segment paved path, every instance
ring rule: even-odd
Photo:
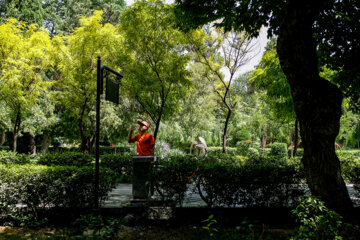
[[[118,184],[116,188],[115,188],[109,193],[108,198],[104,203],[103,207],[106,208],[115,208],[124,207],[130,204],[130,202],[132,198],[132,184]],[[206,206],[206,203],[200,198],[199,194],[191,192],[192,191],[188,190],[185,196],[184,202],[183,203],[183,207],[197,207]],[[350,196],[354,203],[358,203],[355,205],[359,207],[360,199],[355,197],[353,186],[353,185],[349,184],[347,186]],[[158,197],[155,194],[154,198]]]

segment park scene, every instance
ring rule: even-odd
[[[228,0],[0,0],[0,239],[123,239],[127,240],[148,239],[180,240],[184,239],[265,240],[355,240],[360,239],[360,66],[357,59],[360,54],[360,0],[283,0]]]

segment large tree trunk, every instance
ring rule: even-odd
[[[225,121],[223,133],[222,140],[222,152],[225,153],[226,153],[226,144],[227,132],[229,121],[232,111],[232,109],[228,108],[228,112],[226,117],[226,121]]]
[[[279,31],[277,50],[282,68],[291,87],[291,91],[294,102],[295,111],[300,123],[300,132],[304,148],[304,154],[302,161],[304,165],[307,182],[312,194],[321,198],[325,203],[329,207],[344,215],[349,214],[352,207],[352,203],[349,197],[346,186],[341,175],[340,163],[335,151],[334,145],[335,139],[339,131],[341,112],[342,95],[339,89],[334,85],[319,76],[318,67],[318,60],[316,52],[316,45],[312,35],[312,26],[321,8],[322,1],[315,1],[306,0],[302,1],[288,1],[281,16],[283,16]]]

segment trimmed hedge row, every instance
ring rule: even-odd
[[[5,216],[16,218],[22,217],[22,213],[28,213],[36,219],[38,215],[39,210],[45,208],[57,208],[61,207],[80,208],[90,208],[94,206],[94,178],[94,173],[93,168],[85,167],[55,166],[57,167],[34,165],[8,165],[0,164],[0,211]],[[100,184],[99,191],[100,203],[102,203],[110,190],[115,186],[117,174],[109,169],[100,168]]]
[[[79,167],[88,166],[93,166],[95,158],[91,155],[87,154],[84,154],[80,152],[57,152],[53,153],[49,153],[40,155],[39,160],[38,158],[37,164],[51,166],[75,166]]]
[[[181,205],[183,201],[185,192],[188,188],[189,184],[193,184],[192,191],[199,193],[202,199],[206,202],[209,207],[232,207],[241,205],[246,207],[255,206],[295,206],[299,199],[305,194],[304,176],[299,164],[285,164],[282,162],[281,164],[234,161],[232,162],[228,159],[220,161],[215,161],[209,158],[205,161],[199,161],[196,157],[190,156],[184,157],[174,157],[170,159],[164,159],[159,162],[159,166],[154,168],[153,175],[153,180],[155,188],[164,200],[172,199],[176,201]]]
[[[0,151],[0,164],[28,164],[32,162],[32,158],[30,155],[24,154],[19,154],[14,152],[8,151]]]
[[[117,173],[120,177],[118,180],[120,182],[124,182],[128,183],[132,182],[133,169],[132,164],[132,159],[134,155],[135,154],[129,153],[125,153],[121,154],[107,154],[100,156],[100,165],[101,167],[105,167],[110,169]]]

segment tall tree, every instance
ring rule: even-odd
[[[114,25],[118,24],[120,21],[120,15],[126,4],[124,0],[43,0],[43,7],[45,12],[44,23],[45,26],[49,31],[51,35],[59,34],[66,35],[70,34],[75,28],[80,26],[79,23],[79,18],[84,17],[90,17],[95,10],[103,10],[102,23],[110,23]]]
[[[30,24],[37,24],[40,28],[43,24],[43,20],[45,16],[45,12],[42,4],[43,0],[2,0],[0,3],[0,23],[4,23],[8,18],[14,18],[20,21],[26,22]]]
[[[177,11],[178,16],[184,20],[182,26],[193,27],[218,19],[227,30],[234,28],[244,30],[255,35],[262,25],[269,26],[269,35],[278,34],[277,51],[281,66],[291,87],[295,111],[300,123],[301,136],[304,146],[304,154],[302,160],[305,170],[308,186],[313,194],[321,197],[328,207],[332,208],[343,214],[350,213],[352,204],[341,174],[339,159],[336,155],[334,147],[334,142],[339,130],[341,112],[342,94],[338,87],[319,76],[319,59],[316,51],[325,46],[332,51],[323,51],[322,64],[334,62],[345,76],[359,76],[359,69],[355,59],[359,52],[359,43],[356,36],[359,28],[359,1],[336,0],[302,1],[293,0],[281,1],[272,0],[252,1],[232,0],[228,1],[206,0],[176,0],[179,4]],[[341,26],[347,26],[346,34],[342,34],[340,41],[336,40],[334,28],[341,32]],[[354,82],[355,78],[349,78],[346,83]],[[348,55],[340,53],[344,50]],[[351,48],[341,47],[350,45]]]
[[[97,57],[101,55],[102,63],[114,69],[119,71],[119,67],[117,60],[121,51],[120,45],[123,40],[121,36],[113,25],[109,24],[101,25],[102,17],[102,11],[95,11],[93,16],[81,19],[80,27],[76,29],[73,33],[65,37],[56,36],[53,40],[56,44],[59,53],[56,59],[57,65],[61,73],[61,77],[56,83],[57,90],[54,96],[64,107],[78,123],[78,128],[81,141],[81,150],[84,152],[90,152],[95,138],[95,132],[91,125],[93,121],[90,116],[91,111],[95,109]]]
[[[146,1],[142,0],[136,2],[122,14],[122,21],[120,25],[120,29],[125,39],[125,49],[128,49],[129,58],[124,63],[124,87],[128,88],[130,95],[140,103],[143,109],[154,123],[155,127],[154,135],[155,139],[159,130],[161,119],[165,118],[179,109],[178,100],[182,98],[187,92],[187,87],[190,83],[186,67],[189,58],[186,56],[184,35],[175,26],[175,20],[171,6],[163,3],[163,1],[157,0]]]
[[[43,29],[37,30],[36,25],[28,25],[18,22],[14,19],[10,19],[7,23],[0,25],[0,55],[0,98],[6,105],[10,112],[10,116],[13,128],[13,150],[16,151],[18,134],[22,128],[22,122],[30,112],[30,109],[39,101],[39,97],[41,93],[47,90],[48,82],[44,81],[42,73],[51,68],[54,63],[50,53],[54,50],[48,33]]]
[[[274,117],[287,123],[292,121],[296,122],[294,123],[295,128],[292,141],[294,146],[293,153],[294,157],[296,155],[297,147],[299,142],[298,131],[298,120],[296,117],[294,110],[294,105],[293,100],[291,94],[290,85],[286,82],[286,77],[281,68],[279,59],[276,52],[276,38],[272,38],[268,43],[266,47],[266,50],[260,62],[256,67],[251,77],[251,81],[252,85],[256,87],[258,91],[264,91],[264,97],[266,100],[266,104],[268,104],[274,115]]]
[[[213,34],[209,29],[207,33],[199,30],[194,33],[188,35],[188,39],[191,46],[191,50],[197,54],[197,61],[201,63],[206,67],[202,77],[206,78],[213,87],[213,89],[220,100],[223,107],[226,111],[222,138],[222,150],[225,154],[226,150],[227,133],[231,115],[236,108],[237,103],[240,99],[238,95],[234,94],[234,90],[232,85],[235,75],[240,69],[244,65],[249,62],[254,55],[253,52],[256,44],[252,42],[249,35],[244,32],[237,32],[233,31],[229,32],[224,32],[222,28],[217,28]],[[229,73],[229,79],[225,79],[225,75],[221,73],[221,68],[225,68]]]

